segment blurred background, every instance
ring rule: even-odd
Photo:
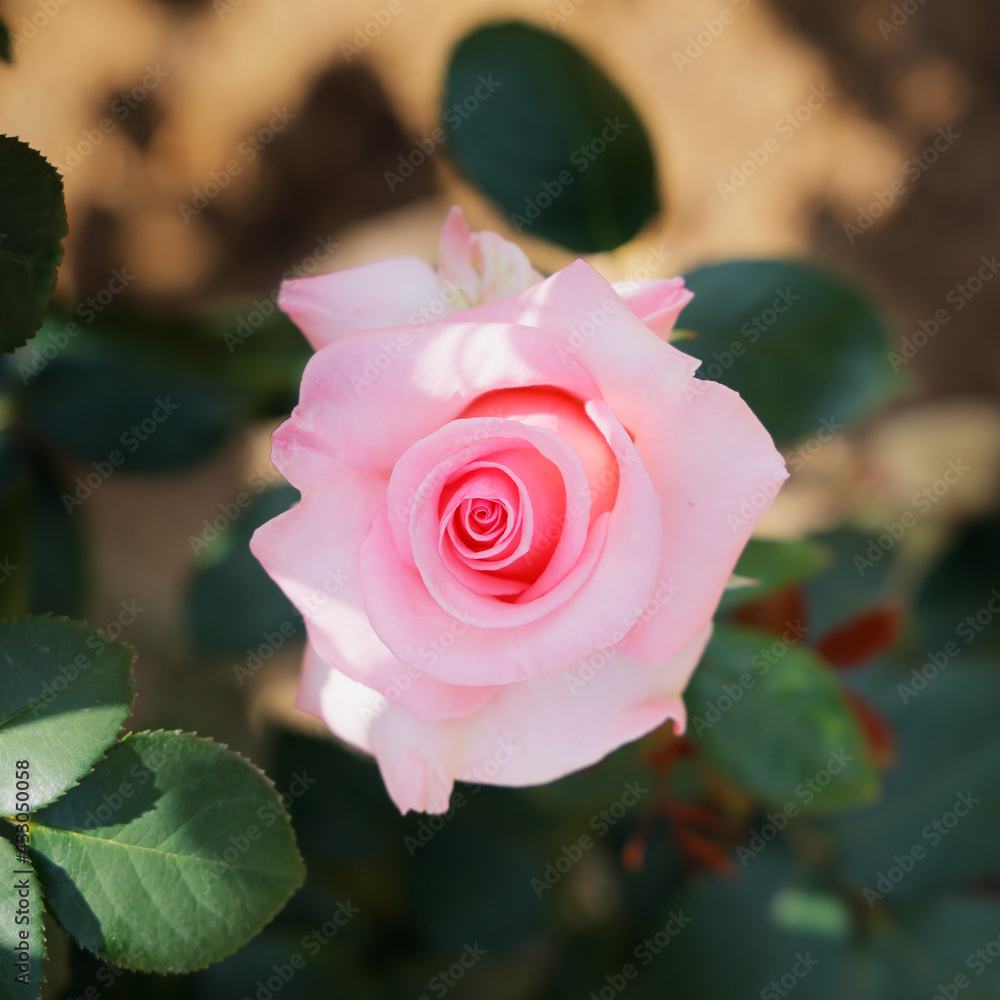
[[[800,0],[464,0],[3,0],[0,12],[12,35],[13,65],[0,65],[0,129],[36,147],[62,172],[70,226],[53,307],[40,334],[5,364],[0,412],[0,606],[4,615],[47,611],[79,617],[138,648],[135,728],[182,728],[214,737],[253,757],[286,794],[310,877],[262,936],[223,963],[183,978],[124,973],[77,949],[52,925],[49,998],[478,997],[713,997],[908,998],[1000,997],[1000,622],[1000,279],[1000,74],[1000,9],[986,0],[850,0],[824,9]],[[583,255],[609,279],[686,276],[699,297],[680,319],[705,373],[740,390],[784,450],[792,473],[739,572],[760,583],[726,600],[728,625],[687,696],[691,715],[705,718],[758,650],[776,656],[784,679],[682,741],[660,731],[581,774],[541,789],[464,788],[446,819],[397,816],[371,763],[342,748],[293,707],[302,624],[247,551],[252,529],[296,500],[269,463],[269,434],[294,404],[308,346],[274,306],[279,281],[409,252],[434,260],[440,223],[456,202],[473,225],[517,240],[544,273]],[[829,762],[849,730],[864,761],[865,780],[841,781]],[[798,674],[821,673],[831,701],[806,712],[793,700]],[[305,967],[281,977],[295,953]]]

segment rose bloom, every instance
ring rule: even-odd
[[[713,614],[742,548],[788,473],[769,435],[736,392],[693,376],[699,362],[667,343],[677,316],[691,297],[681,278],[611,284],[581,259],[543,280],[517,247],[491,232],[472,234],[460,210],[453,207],[442,230],[438,270],[412,256],[283,283],[278,301],[317,350],[304,370],[298,407],[273,435],[273,463],[301,493],[300,504],[256,530],[252,551],[305,617],[308,638],[297,704],[348,743],[375,756],[389,793],[401,811],[445,812],[455,779],[518,787],[547,782],[584,767],[671,719],[679,733],[686,723],[682,693],[710,637]]]

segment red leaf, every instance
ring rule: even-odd
[[[899,637],[902,621],[902,610],[899,604],[891,603],[867,612],[832,630],[820,642],[817,650],[821,656],[834,666],[845,668],[855,667],[893,645]]]

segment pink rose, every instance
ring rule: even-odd
[[[581,259],[543,281],[518,248],[492,233],[471,233],[459,209],[452,209],[442,231],[439,270],[409,256],[283,284],[279,301],[317,350],[304,371],[299,406],[273,436],[273,463],[302,494],[301,503],[256,531],[252,551],[304,615],[308,636],[298,703],[344,740],[376,756],[389,793],[401,810],[446,811],[455,779],[512,786],[545,783],[593,763],[672,718],[678,731],[686,725],[682,692],[710,637],[712,617],[736,559],[787,473],[769,435],[735,392],[692,376],[699,363],[666,342],[678,314],[691,296],[679,278],[612,286]]]

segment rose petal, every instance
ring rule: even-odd
[[[534,785],[554,780],[595,763],[620,746],[638,738],[672,718],[680,732],[686,720],[682,692],[711,635],[708,625],[672,656],[655,666],[631,659],[626,653],[608,648],[569,669],[501,688],[480,710],[461,719],[433,722],[422,720],[396,705],[374,715],[380,705],[370,690],[330,669],[323,681],[321,667],[310,668],[310,696],[301,698],[299,706],[318,715],[340,738],[375,754],[390,795],[403,813],[412,810],[441,813],[447,810],[454,779],[508,786]],[[359,728],[358,719],[371,718],[367,729]]]
[[[693,299],[694,294],[686,288],[682,276],[668,279],[657,280],[613,282],[613,287],[635,315],[650,329],[664,340],[668,340],[681,311]]]
[[[671,644],[688,637],[713,613],[741,551],[789,473],[770,436],[737,393],[717,383],[694,379],[680,398],[668,391],[652,408],[636,434],[636,446],[660,496],[664,545],[663,567],[658,588],[662,597],[645,614],[624,645],[631,655],[654,663]]]
[[[521,291],[542,280],[541,275],[533,269],[526,255],[517,245],[504,239],[495,233],[486,231],[473,234],[460,207],[453,205],[447,216],[441,232],[439,247],[439,270],[452,301],[457,308],[493,301]]]
[[[300,328],[312,346],[317,350],[352,333],[441,319],[452,310],[438,275],[428,263],[416,257],[398,257],[320,275],[285,280],[279,289],[278,305]]]

